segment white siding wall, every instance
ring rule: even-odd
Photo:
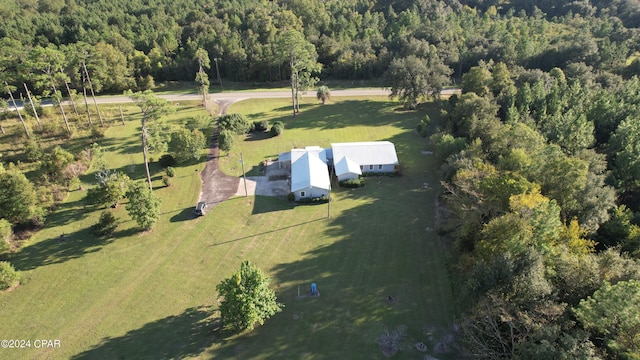
[[[363,173],[392,172],[398,171],[395,168],[396,165],[392,164],[383,164],[381,170],[379,164],[366,164],[361,168]],[[370,166],[374,167],[371,170]]]
[[[313,187],[309,188],[297,191],[294,193],[296,201],[301,199],[302,198],[315,198],[323,196],[328,196],[328,192],[326,189],[322,189]],[[304,196],[302,196],[302,192],[304,192]]]
[[[350,173],[345,173],[347,174],[343,174],[339,176],[338,175],[338,180],[341,181],[347,180],[350,179],[358,179],[359,177],[359,175],[358,174]]]

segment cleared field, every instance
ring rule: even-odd
[[[174,185],[156,190],[163,199],[161,220],[151,233],[140,233],[122,206],[114,211],[123,222],[112,239],[97,239],[87,230],[97,219],[100,210],[83,206],[84,191],[74,192],[43,229],[10,261],[23,273],[23,284],[13,291],[0,294],[0,339],[60,339],[61,348],[31,349],[0,349],[0,358],[32,359],[201,358],[242,359],[323,359],[333,358],[366,359],[383,357],[374,339],[387,327],[407,326],[407,345],[422,341],[429,344],[427,330],[452,323],[453,315],[450,285],[445,264],[445,252],[433,230],[438,178],[431,157],[421,154],[425,144],[412,130],[420,118],[433,109],[426,108],[415,112],[398,111],[398,105],[385,99],[344,99],[329,105],[305,105],[300,116],[290,119],[286,100],[254,100],[234,104],[230,111],[245,112],[251,119],[285,120],[285,134],[274,139],[245,139],[221,165],[230,174],[240,175],[237,153],[243,150],[246,163],[258,166],[259,162],[292,146],[327,145],[334,141],[390,140],[396,144],[404,175],[392,178],[370,178],[364,189],[332,191],[331,217],[327,219],[327,206],[295,206],[283,199],[263,197],[235,198],[218,205],[203,218],[191,219],[191,211],[199,192],[202,164],[178,168]],[[250,333],[233,335],[220,330],[217,318],[215,285],[234,271],[247,258],[269,274],[285,310]],[[133,153],[137,123],[110,127],[104,142],[115,167],[142,166],[139,154]],[[297,299],[297,295],[307,293],[311,282],[317,282],[321,297]],[[396,358],[417,358],[423,354],[408,345]],[[62,232],[70,236],[66,242],[57,241]]]

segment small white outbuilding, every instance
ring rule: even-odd
[[[352,179],[358,179],[362,172],[360,166],[356,163],[344,155],[343,157],[335,162],[335,174],[339,181],[342,181]]]

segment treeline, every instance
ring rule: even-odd
[[[472,357],[493,358],[551,358],[555,359],[638,358],[640,354],[640,302],[640,229],[638,218],[640,151],[640,81],[636,76],[628,80],[598,72],[583,63],[571,64],[564,69],[554,68],[546,72],[490,62],[472,68],[462,78],[462,94],[444,102],[445,120],[431,139],[442,165],[443,189],[440,200],[444,207],[441,233],[454,241],[458,254],[451,273],[456,278],[459,304],[464,313],[460,321],[464,353]]]
[[[98,92],[120,92],[125,89],[144,89],[153,87],[154,82],[173,80],[193,80],[199,64],[195,60],[197,49],[204,49],[211,60],[216,58],[223,78],[239,81],[279,81],[289,78],[288,62],[278,55],[278,38],[287,30],[299,30],[316,47],[323,77],[341,79],[376,79],[383,75],[394,59],[423,53],[432,46],[444,64],[454,70],[454,77],[459,77],[480,60],[488,60],[547,71],[579,61],[597,70],[628,76],[638,73],[639,64],[629,57],[639,50],[638,6],[631,0],[608,2],[562,1],[507,1],[433,0],[409,1],[377,0],[325,1],[318,0],[272,1],[225,0],[218,1],[192,0],[125,1],[107,0],[84,1],[65,0],[13,0],[0,3],[1,70],[3,79],[20,90],[24,82],[31,86],[33,67],[27,63],[31,52],[45,48],[62,52],[56,57],[75,89],[80,87],[83,78],[79,63],[86,62],[91,78],[96,80]],[[210,77],[217,76],[213,65],[208,71]]]

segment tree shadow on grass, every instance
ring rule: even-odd
[[[279,211],[290,210],[294,208],[295,204],[284,199],[279,197],[269,196],[264,196],[258,195],[254,197],[254,206],[251,214],[259,214]]]
[[[263,131],[259,132],[254,132],[249,134],[245,137],[244,141],[257,141],[262,140],[269,139],[273,137],[269,131]]]
[[[86,201],[86,196],[78,200],[70,202],[64,202],[58,205],[55,211],[47,217],[46,223],[48,227],[52,227],[63,226],[73,222],[79,221],[85,217],[91,212],[97,210],[98,208],[94,206],[87,206]]]
[[[98,238],[92,234],[90,228],[86,228],[70,234],[63,234],[36,243],[25,247],[12,256],[11,262],[18,270],[30,270],[42,266],[61,263],[74,259],[79,258],[87,254],[99,251],[104,246],[110,243],[114,240],[115,236]]]
[[[195,218],[194,211],[194,207],[192,206],[179,211],[170,218],[170,222],[174,223],[175,222],[180,222],[190,220]]]
[[[205,307],[193,307],[185,310],[180,314],[166,317],[146,324],[138,329],[132,330],[119,337],[104,338],[101,342],[89,349],[70,358],[75,360],[86,359],[179,359],[197,356],[217,341],[215,333],[220,327],[219,320],[212,317],[213,310]]]

